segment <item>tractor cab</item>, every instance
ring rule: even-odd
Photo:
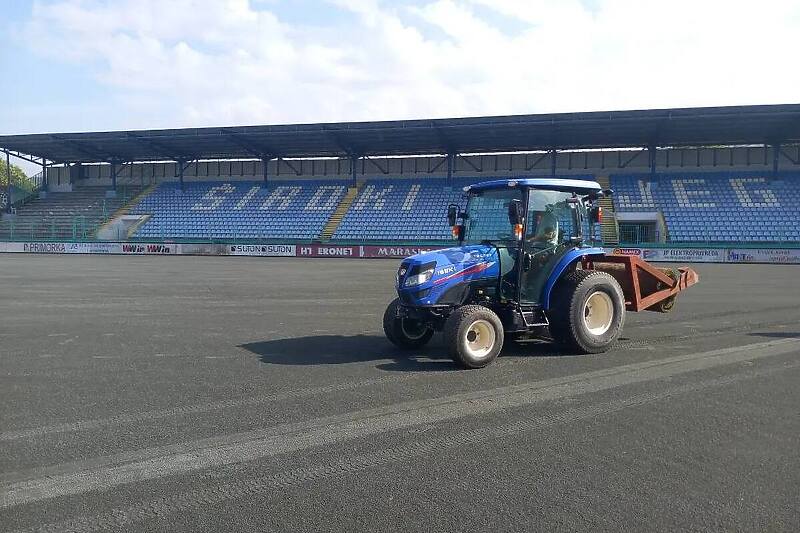
[[[459,214],[456,206],[450,206],[448,214],[456,236],[462,245],[480,245],[496,247],[500,266],[500,297],[527,305],[541,306],[543,293],[548,276],[561,258],[572,250],[594,247],[594,225],[600,221],[600,207],[595,205],[597,198],[604,194],[598,183],[578,180],[534,179],[498,180],[475,185],[465,188],[467,195],[466,209]]]

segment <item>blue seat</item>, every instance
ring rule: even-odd
[[[800,194],[800,173],[783,172],[778,175],[740,172],[688,172],[676,173],[629,175],[610,175],[610,184],[615,193],[613,199],[615,210],[620,212],[661,211],[664,215],[672,241],[765,241],[776,242],[797,240],[796,231],[797,222],[800,218],[800,204],[795,200]]]

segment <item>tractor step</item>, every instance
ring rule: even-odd
[[[549,325],[546,315],[540,309],[529,309],[521,308],[520,311],[526,327],[540,327]]]

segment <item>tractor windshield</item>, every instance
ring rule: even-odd
[[[498,242],[511,243],[516,242],[513,233],[513,228],[509,221],[508,208],[512,199],[522,200],[522,191],[518,188],[503,188],[471,192],[467,203],[464,226],[465,230],[464,241],[471,244],[488,241],[493,243]]]

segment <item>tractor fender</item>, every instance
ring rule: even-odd
[[[601,248],[595,247],[590,248],[574,249],[567,252],[558,262],[550,274],[544,287],[541,300],[542,304],[544,310],[549,310],[550,306],[550,297],[553,289],[558,281],[571,264],[586,256],[591,256],[604,255],[605,251]]]

